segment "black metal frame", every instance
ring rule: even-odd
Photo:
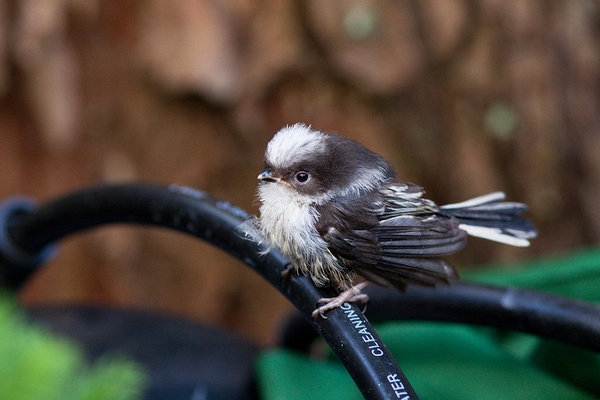
[[[54,244],[63,237],[80,231],[111,223],[129,223],[164,227],[186,233],[207,241],[231,254],[256,271],[292,302],[310,324],[330,346],[348,371],[366,399],[396,399],[400,393],[402,398],[417,399],[416,395],[397,363],[359,308],[350,303],[327,313],[327,319],[310,317],[318,299],[336,294],[330,289],[317,289],[308,277],[292,275],[289,279],[282,279],[281,273],[286,269],[287,260],[275,249],[263,255],[264,246],[247,238],[238,226],[249,216],[244,211],[198,190],[174,185],[164,186],[149,184],[127,184],[92,187],[63,197],[38,207],[31,199],[18,197],[7,200],[0,207],[0,283],[17,289],[37,267],[47,261],[55,251]],[[463,283],[457,283],[446,287],[430,288],[410,287],[405,294],[387,290],[370,291],[371,301],[369,313],[373,320],[414,319],[462,322],[530,333],[576,345],[596,351],[600,351],[600,306],[534,291]]]

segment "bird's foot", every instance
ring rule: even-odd
[[[346,302],[359,302],[366,303],[369,299],[366,294],[361,293],[361,291],[369,282],[364,281],[342,292],[338,296],[331,298],[322,298],[318,300],[318,304],[323,304],[312,312],[312,317],[316,319],[320,315],[323,319],[327,319],[323,312],[339,307]]]
[[[287,264],[286,262],[285,269],[281,272],[281,276],[282,280],[285,280],[290,278],[291,274],[295,271],[295,267],[293,263],[289,262]]]

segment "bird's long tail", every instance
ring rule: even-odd
[[[528,210],[525,204],[514,202],[504,202],[505,196],[504,192],[497,192],[471,199],[461,203],[451,204],[440,207],[440,214],[449,217],[456,217],[459,221],[459,227],[464,230],[470,235],[515,246],[524,247],[529,246],[529,240],[537,236],[537,231],[530,220],[519,217]]]

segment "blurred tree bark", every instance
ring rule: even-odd
[[[120,1],[116,0],[0,0],[0,193],[3,198],[21,193],[45,200],[92,183],[140,180],[183,184],[207,190],[252,212],[256,181],[266,143],[281,126],[301,121],[323,130],[334,130],[357,140],[391,160],[403,179],[420,184],[439,205],[502,189],[511,200],[527,202],[541,234],[530,249],[517,249],[473,239],[467,249],[451,260],[460,267],[493,260],[512,260],[596,244],[600,239],[600,29],[600,2],[589,0],[532,1],[528,0],[398,0],[231,0]],[[264,344],[271,342],[277,322],[291,306],[253,273],[215,249],[171,233],[112,227],[65,240],[58,258],[34,278],[21,295],[26,303],[82,302],[150,308],[230,327]]]

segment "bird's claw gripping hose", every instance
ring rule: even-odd
[[[355,305],[348,304],[327,313],[327,319],[314,319],[310,316],[319,299],[334,294],[331,290],[317,289],[308,277],[293,275],[288,279],[280,279],[288,261],[276,250],[262,254],[263,248],[260,244],[248,239],[238,226],[249,216],[242,210],[194,189],[173,185],[166,187],[148,184],[128,184],[122,185],[93,187],[63,197],[36,208],[30,200],[7,200],[2,207],[6,210],[6,217],[0,221],[6,243],[0,250],[0,275],[14,288],[18,287],[36,267],[46,261],[54,243],[65,236],[83,230],[111,223],[129,223],[165,227],[189,234],[207,241],[231,254],[259,273],[294,304],[331,347],[349,372],[366,399],[378,399],[418,399],[393,357],[370,324]],[[15,279],[15,271],[20,271]]]

